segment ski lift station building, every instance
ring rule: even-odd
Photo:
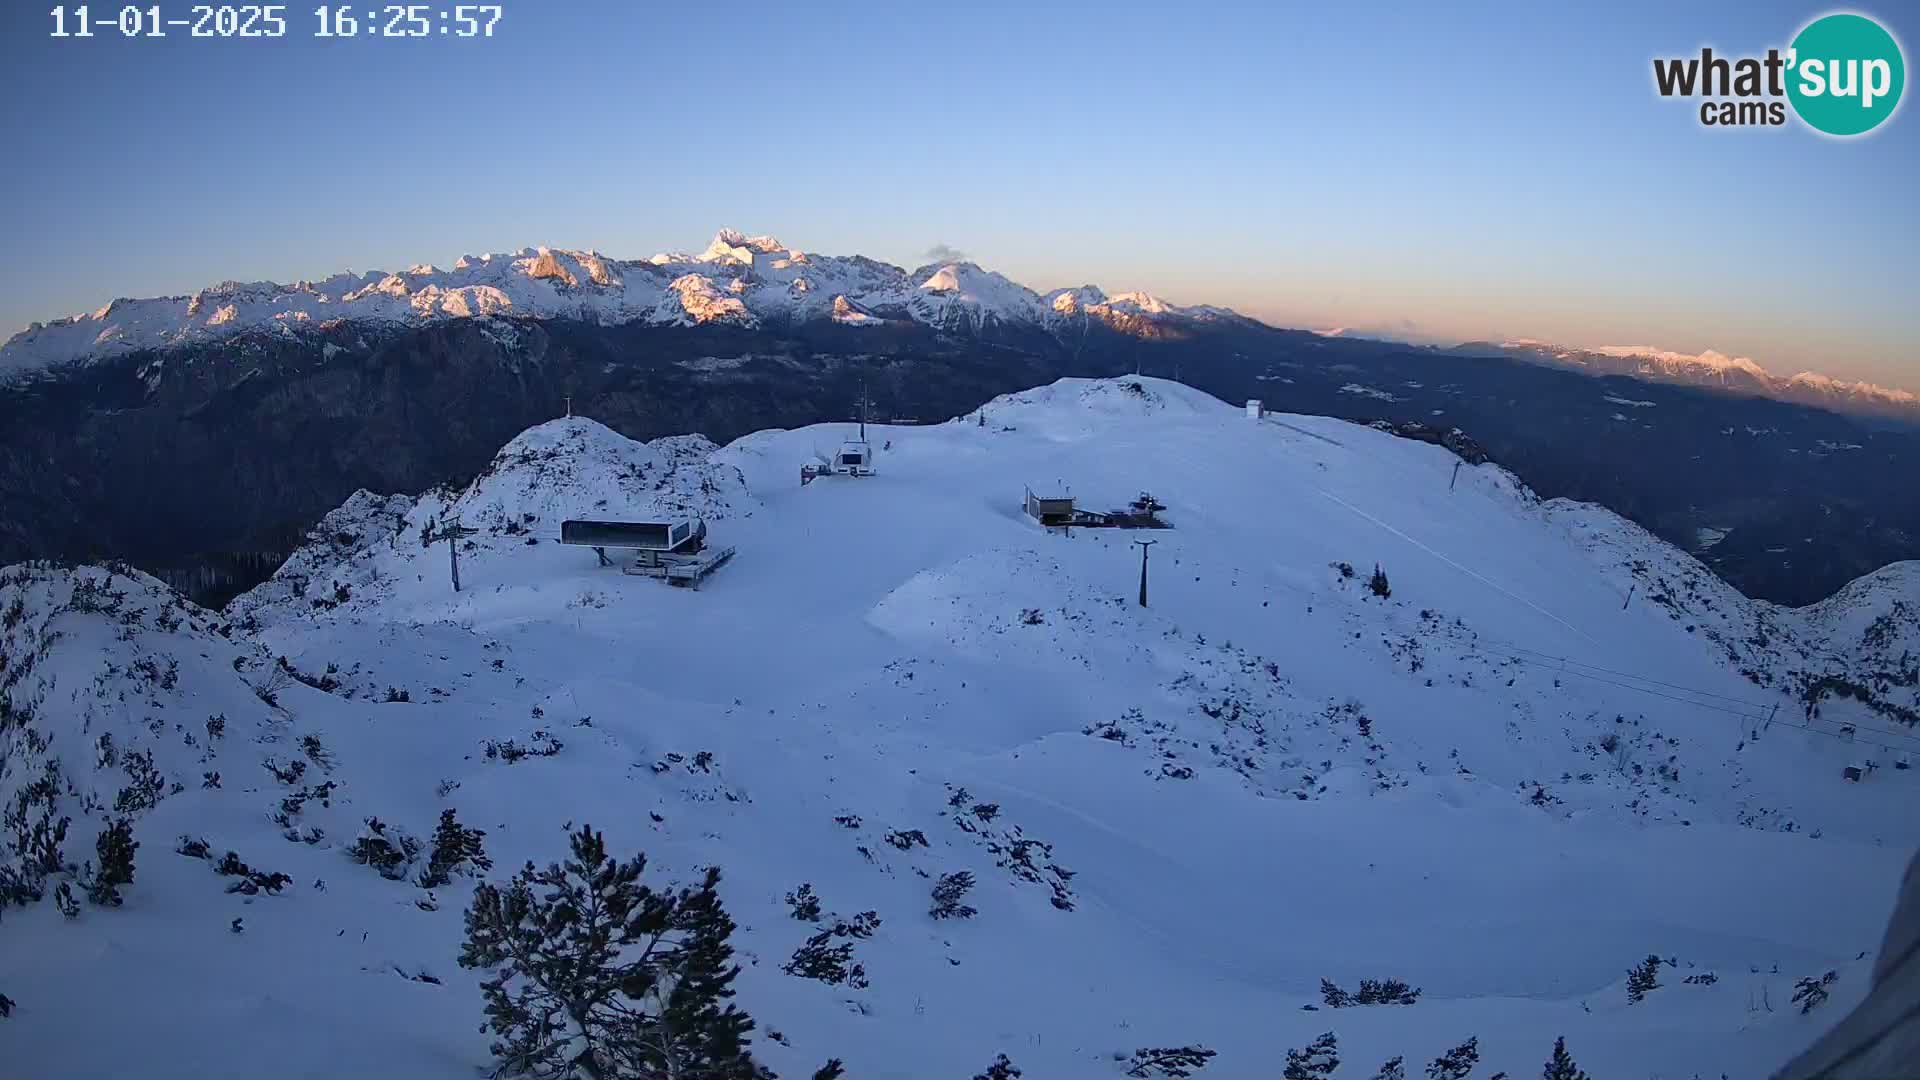
[[[733,547],[713,548],[708,545],[705,520],[695,517],[651,521],[563,520],[561,543],[594,548],[602,566],[609,565],[606,548],[636,550],[638,559],[623,572],[661,578],[674,585],[693,586],[732,558]]]
[[[1048,496],[1037,495],[1029,487],[1025,493],[1024,508],[1026,513],[1045,526],[1062,526],[1076,523],[1075,499],[1070,495]]]
[[[870,445],[862,438],[844,442],[835,456],[833,464],[833,471],[841,474],[857,476],[873,475],[873,460]]]

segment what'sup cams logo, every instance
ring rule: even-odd
[[[1788,108],[1811,128],[1833,137],[1860,136],[1880,126],[1896,112],[1904,86],[1904,58],[1897,39],[1876,21],[1860,14],[1836,13],[1819,17],[1801,29],[1784,51],[1770,47],[1764,57],[1723,57],[1704,47],[1697,57],[1653,59],[1654,84],[1661,98],[1703,98],[1697,110],[1701,125],[1712,127],[1779,126],[1787,123]]]

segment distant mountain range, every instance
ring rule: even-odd
[[[517,253],[461,257],[449,270],[421,264],[399,273],[349,273],[293,284],[224,282],[188,296],[115,300],[90,313],[33,325],[0,346],[0,378],[20,379],[78,362],[136,352],[212,344],[252,333],[297,338],[347,324],[393,330],[484,317],[559,319],[601,325],[700,326],[713,324],[748,330],[826,321],[861,328],[904,320],[943,330],[987,331],[998,327],[1070,331],[1095,321],[1140,337],[1155,337],[1182,324],[1229,321],[1254,325],[1254,321],[1222,307],[1180,307],[1142,292],[1108,295],[1093,285],[1038,293],[971,262],[933,263],[911,271],[861,256],[827,256],[790,249],[775,238],[722,230],[701,254],[662,253],[645,260],[614,260],[589,251],[530,248]]]
[[[1791,402],[1848,414],[1920,424],[1920,394],[1860,381],[1846,381],[1809,371],[1785,377],[1774,375],[1749,358],[1728,356],[1711,350],[1697,354],[1680,353],[1648,346],[1609,346],[1587,349],[1529,340],[1517,340],[1500,343],[1468,342],[1446,350],[1459,355],[1499,355],[1598,374],[1621,375],[1649,381],[1694,386]]]
[[[699,254],[663,253],[644,260],[617,260],[594,252],[531,247],[516,253],[463,256],[449,269],[420,264],[401,272],[346,273],[293,284],[225,282],[186,296],[114,300],[95,311],[31,326],[0,346],[0,381],[18,381],[80,362],[134,352],[207,344],[260,332],[297,337],[346,323],[388,329],[483,317],[562,319],[600,325],[787,327],[815,320],[865,328],[900,319],[951,332],[1028,328],[1066,334],[1095,322],[1130,336],[1153,338],[1184,333],[1197,323],[1263,324],[1224,307],[1176,305],[1144,292],[1107,293],[1092,285],[1038,292],[968,261],[935,262],[910,270],[864,257],[803,253],[770,236],[749,236],[727,228]],[[1492,354],[1586,371],[1742,393],[1863,416],[1920,423],[1920,394],[1808,372],[1779,378],[1752,361],[1711,352],[1687,355],[1645,346],[1574,347],[1529,340],[1463,343],[1443,351],[1470,356]]]
[[[1747,363],[1689,364],[1520,343],[1437,348],[1278,328],[1218,306],[1179,306],[1148,294],[1082,287],[1038,293],[968,261],[937,262],[911,271],[864,257],[805,254],[773,239],[722,231],[704,251],[623,262],[589,252],[540,249],[290,285],[228,283],[189,296],[113,302],[90,314],[34,326],[0,348],[0,565],[23,558],[126,559],[210,604],[256,584],[280,564],[318,518],[360,488],[393,493],[470,480],[518,432],[573,409],[637,440],[695,431],[716,439],[855,417],[863,393],[876,420],[932,422],[967,413],[995,396],[1059,379],[1140,373],[1172,378],[1231,402],[1257,398],[1280,410],[1463,432],[1541,494],[1601,503],[1689,551],[1750,596],[1804,605],[1889,562],[1920,557],[1920,502],[1911,498],[1911,477],[1920,474],[1920,424],[1901,422],[1898,393],[1830,385],[1810,376],[1774,381]]]

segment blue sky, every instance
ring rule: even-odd
[[[724,7],[611,0],[509,0],[492,41],[315,40],[313,4],[291,4],[286,41],[49,39],[51,4],[11,5],[0,18],[1,200],[13,251],[0,274],[0,330],[93,307],[115,296],[181,293],[227,278],[292,280],[550,243],[628,257],[702,246],[719,226],[776,234],[794,246],[918,265],[940,243],[1036,288],[1086,283],[1230,305],[1285,325],[1360,327],[1442,339],[1528,336],[1585,345],[1638,344],[1749,355],[1776,371],[1810,368],[1920,389],[1919,118],[1911,105],[1866,139],[1826,140],[1801,127],[1706,130],[1691,104],[1653,94],[1651,57],[1762,52],[1829,8],[1806,4],[1374,5],[735,3]],[[1920,38],[1920,10],[1867,7],[1908,44]]]

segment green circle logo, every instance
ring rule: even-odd
[[[1894,114],[1904,86],[1904,63],[1901,49],[1891,34],[1873,20],[1854,13],[1824,15],[1803,28],[1793,41],[1788,54],[1788,97],[1796,113],[1810,126],[1831,136],[1853,136],[1868,132]]]

